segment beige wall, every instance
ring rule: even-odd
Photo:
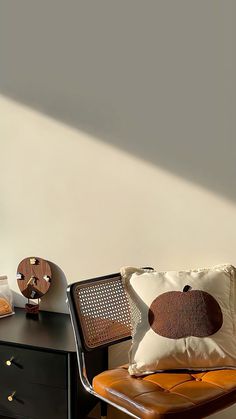
[[[0,273],[8,275],[17,306],[24,303],[18,294],[15,278],[16,266],[22,258],[32,255],[41,256],[53,263],[54,285],[42,303],[42,308],[57,311],[66,311],[65,296],[66,283],[116,271],[124,264],[151,265],[160,269],[181,269],[224,262],[236,263],[236,190],[235,186],[236,128],[235,124],[236,104],[236,63],[235,50],[236,2],[229,0],[128,1],[74,2],[47,1],[37,2],[0,1],[0,46],[1,50],[0,99]],[[123,349],[112,350],[111,363],[121,362]],[[234,408],[215,416],[221,418],[234,418]]]

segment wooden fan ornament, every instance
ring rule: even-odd
[[[29,257],[22,260],[19,265],[17,271],[17,280],[19,288],[24,297],[28,298],[28,301],[25,306],[26,311],[27,313],[36,314],[39,312],[39,301],[47,292],[49,290],[51,283],[51,269],[49,263],[45,260],[41,258],[35,257]],[[30,303],[30,300],[38,300],[38,302],[35,304]]]

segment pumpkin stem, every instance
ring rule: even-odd
[[[183,289],[183,292],[186,292],[191,290],[193,288],[189,285],[185,285]]]

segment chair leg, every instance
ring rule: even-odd
[[[101,419],[107,419],[107,403],[103,401],[100,402],[101,412]]]

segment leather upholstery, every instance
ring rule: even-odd
[[[166,418],[182,419],[189,418],[196,419],[203,418],[236,402],[236,370],[232,370],[226,369],[199,373],[177,372],[171,372],[157,373],[136,378],[129,375],[126,367],[120,367],[115,369],[106,371],[96,376],[93,380],[93,388],[98,394],[115,403],[125,408],[138,417],[144,419],[155,419]]]

